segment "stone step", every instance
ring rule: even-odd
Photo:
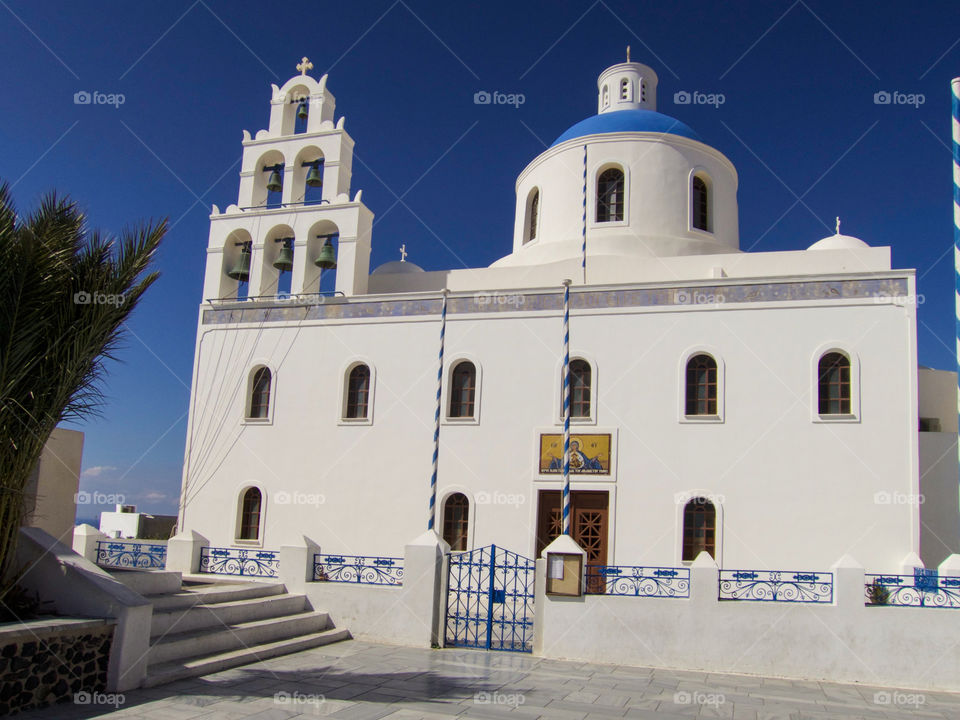
[[[180,592],[182,581],[181,573],[161,570],[143,570],[131,569],[103,568],[113,577],[130,589],[142,595],[154,595]]]
[[[181,633],[208,628],[214,628],[261,619],[278,617],[302,612],[309,609],[305,595],[281,594],[212,604],[196,605],[191,607],[166,610],[154,610],[151,628],[151,638],[171,632]]]
[[[294,638],[255,645],[251,647],[210,656],[159,664],[149,667],[142,687],[153,687],[185,678],[205,675],[227,669],[348,639],[351,637],[348,630],[330,629]]]
[[[227,584],[213,583],[209,585],[188,586],[188,589],[180,591],[179,586],[176,591],[154,595],[148,595],[146,599],[153,603],[154,611],[172,610],[191,607],[202,604],[206,605],[238,600],[277,595],[284,593],[284,585],[277,583],[264,583],[250,582]]]
[[[316,633],[329,628],[329,616],[326,612],[308,611],[290,615],[234,624],[224,627],[185,632],[171,633],[164,636],[151,646],[148,653],[148,665],[161,664],[192,657],[212,655],[245,648],[271,641],[278,641]]]

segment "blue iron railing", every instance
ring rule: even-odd
[[[379,585],[402,585],[403,575],[403,559],[394,557],[361,556],[314,554],[314,580],[324,582],[337,582]]]
[[[586,594],[627,595],[649,597],[676,598],[689,598],[690,586],[690,572],[688,568],[629,566],[598,566],[588,565],[586,576]]]
[[[833,573],[790,571],[734,570],[720,570],[719,600],[735,600],[781,602],[818,603],[833,603]]]
[[[279,564],[279,552],[249,549],[210,547],[202,547],[198,573],[234,575],[256,577],[277,577]]]
[[[891,575],[867,574],[865,586],[865,604],[872,606],[898,606],[960,608],[960,577],[952,576],[939,576],[936,570],[927,570],[917,569],[914,575]]]
[[[166,555],[167,549],[165,544],[117,540],[119,541],[97,541],[97,564],[104,567],[146,569],[164,569],[166,562]]]

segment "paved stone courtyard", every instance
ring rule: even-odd
[[[142,718],[149,720],[279,720],[325,716],[361,720],[388,718],[396,720],[460,718],[583,720],[618,718],[731,718],[735,720],[850,720],[854,718],[960,718],[960,694],[901,691],[872,687],[554,661],[519,654],[461,650],[424,650],[348,641],[157,688],[128,692],[120,706],[66,704],[21,714],[21,719]]]

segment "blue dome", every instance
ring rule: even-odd
[[[554,141],[551,147],[575,138],[597,134],[624,132],[648,132],[678,135],[702,142],[701,138],[690,128],[678,120],[652,110],[630,109],[603,113],[588,118],[572,126]]]

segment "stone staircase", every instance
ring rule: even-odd
[[[179,573],[161,572],[113,571],[113,576],[154,603],[147,671],[144,687],[152,687],[188,677],[198,676],[350,638],[349,630],[334,628],[327,613],[313,610],[305,595],[289,594],[281,583],[213,579],[209,581],[183,582]]]

